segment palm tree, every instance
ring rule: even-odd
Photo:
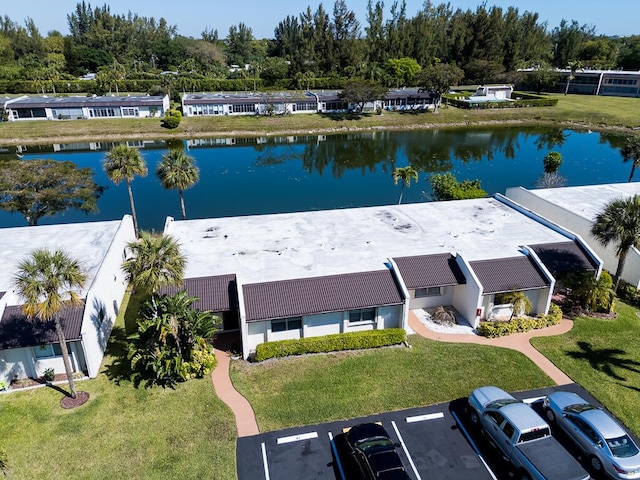
[[[518,317],[529,313],[532,308],[532,304],[530,300],[524,292],[520,291],[513,291],[515,292],[510,292],[504,295],[503,300],[513,305],[513,309],[514,315]]]
[[[632,197],[615,199],[608,203],[596,217],[591,229],[591,235],[605,247],[614,242],[618,263],[614,278],[614,290],[617,290],[628,252],[630,248],[639,244],[640,232],[640,196],[636,195]]]
[[[199,170],[195,163],[194,158],[185,154],[184,151],[176,149],[170,149],[168,153],[163,156],[162,161],[157,165],[156,173],[160,181],[164,188],[178,190],[179,194],[182,216],[182,220],[186,219],[186,213],[183,194],[184,190],[192,187],[199,181]]]
[[[46,249],[39,249],[32,251],[29,257],[21,261],[18,266],[18,272],[14,280],[17,294],[24,299],[23,312],[30,318],[36,318],[43,322],[48,322],[53,320],[61,349],[66,373],[72,398],[77,396],[64,333],[58,314],[65,305],[77,305],[82,303],[82,299],[78,293],[86,281],[86,275],[82,270],[78,261],[71,258],[64,252],[60,250],[50,251]]]
[[[632,167],[628,182],[631,182],[635,171],[636,167],[640,165],[640,137],[629,137],[625,142],[624,146],[622,147],[621,152],[624,162],[631,161],[632,163]]]
[[[403,193],[405,186],[409,187],[412,178],[418,181],[418,172],[410,165],[404,167],[399,167],[395,168],[392,174],[392,177],[396,185],[401,181],[401,192],[398,204],[401,204],[403,196]]]
[[[117,185],[124,180],[127,185],[133,219],[135,233],[137,237],[139,232],[132,190],[131,183],[136,176],[141,176],[143,177],[147,175],[147,166],[139,151],[135,148],[124,145],[118,145],[106,154],[106,159],[104,165],[105,172],[110,179]]]
[[[136,290],[146,294],[157,293],[162,286],[181,286],[187,259],[180,251],[180,245],[174,238],[168,235],[155,236],[148,232],[142,232],[139,239],[127,244],[128,258],[124,261],[122,266],[127,278],[133,285]]]
[[[569,62],[568,67],[570,70],[570,74],[567,78],[567,82],[565,88],[564,95],[567,95],[569,90],[570,82],[574,80],[575,78],[575,74],[578,69],[582,68],[582,66],[581,62],[576,60],[577,61],[573,61]]]

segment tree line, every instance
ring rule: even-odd
[[[336,0],[329,9],[322,4],[287,16],[275,26],[273,38],[256,39],[250,27],[243,23],[231,26],[226,36],[222,38],[215,29],[204,29],[199,39],[180,35],[177,27],[163,18],[144,17],[135,13],[114,14],[107,5],[96,7],[82,0],[67,17],[69,34],[53,31],[41,35],[33,19],[27,18],[22,25],[5,15],[0,21],[0,82],[27,80],[35,82],[39,90],[56,93],[54,88],[89,72],[97,74],[94,82],[88,85],[99,93],[117,90],[119,83],[139,79],[146,88],[151,82],[161,88],[187,91],[197,89],[199,79],[238,80],[233,86],[248,89],[272,85],[282,88],[313,88],[318,78],[360,78],[376,81],[391,87],[412,84],[419,71],[439,65],[459,68],[464,82],[517,81],[516,69],[537,66],[567,67],[573,62],[579,62],[582,67],[640,69],[640,36],[610,37],[596,34],[596,27],[565,20],[552,29],[534,12],[520,12],[517,7],[503,8],[482,4],[474,10],[455,9],[448,3],[435,4],[428,0],[414,16],[407,15],[406,0],[394,0],[387,11],[384,1],[369,1],[364,22],[348,6],[345,0]],[[157,75],[164,71],[176,72],[169,75]]]

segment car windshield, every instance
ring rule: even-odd
[[[638,454],[639,450],[628,435],[623,436],[609,439],[606,439],[608,445],[611,450],[612,454],[616,457],[621,458],[626,458],[634,456]]]
[[[395,449],[394,444],[388,438],[384,437],[375,437],[371,438],[367,438],[356,442],[355,446],[360,450],[366,454],[370,454],[380,450],[385,450],[391,448]]]
[[[510,399],[503,399],[497,400],[490,402],[486,405],[486,408],[489,408],[498,409],[506,405],[512,404],[515,403],[520,403],[520,401],[512,398]]]
[[[579,414],[586,411],[595,409],[598,408],[589,404],[583,403],[581,404],[576,404],[570,405],[564,408],[564,411],[567,412]]]

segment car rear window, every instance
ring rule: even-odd
[[[629,436],[625,435],[624,436],[610,439],[606,439],[608,445],[612,452],[615,457],[622,458],[626,458],[634,456],[639,453],[638,449]]]
[[[521,434],[518,443],[526,442],[550,436],[550,431],[548,427],[544,427],[542,428],[538,428]]]

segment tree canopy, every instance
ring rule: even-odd
[[[0,209],[13,213],[19,213],[23,215],[29,226],[37,225],[40,219],[46,216],[52,216],[63,213],[71,208],[86,213],[98,212],[97,201],[102,194],[105,188],[97,185],[93,179],[94,173],[91,168],[79,168],[73,161],[38,160],[13,160],[0,162]]]
[[[366,103],[382,99],[387,92],[389,90],[376,82],[365,80],[355,80],[347,83],[344,88],[339,94],[340,98],[349,103],[356,105],[355,111],[361,113],[363,110]]]

